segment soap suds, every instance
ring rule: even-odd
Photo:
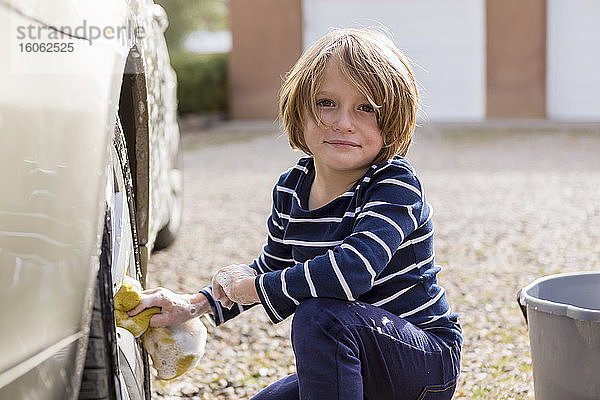
[[[179,325],[157,328],[148,326],[151,316],[160,312],[160,307],[149,308],[132,317],[126,313],[137,305],[141,299],[141,285],[131,277],[126,276],[120,289],[114,297],[115,319],[118,326],[128,330],[136,337],[141,336],[143,345],[150,355],[154,366],[160,379],[173,379],[182,375],[186,372],[195,367],[204,354],[207,335],[207,329],[198,318],[191,319]]]

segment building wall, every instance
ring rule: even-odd
[[[278,104],[278,94],[281,84],[281,76],[291,68],[302,52],[302,21],[301,0],[229,0],[230,25],[232,34],[232,48],[229,61],[230,93],[230,116],[235,119],[276,119]]]
[[[374,0],[370,2],[355,0],[230,0],[230,13],[233,42],[230,61],[230,113],[233,118],[275,118],[277,114],[277,98],[282,76],[295,62],[303,50],[332,27],[373,26],[389,30],[397,46],[407,54],[414,64],[415,74],[422,88],[422,109],[418,116],[421,121],[455,121],[462,122],[498,119],[546,118],[554,120],[600,122],[600,0],[421,0]]]
[[[487,0],[486,11],[487,94],[487,118],[545,118],[546,111],[546,0]]]
[[[363,26],[384,27],[389,30],[396,45],[405,52],[413,62],[415,75],[422,88],[422,108],[418,118],[422,121],[479,121],[485,119],[485,2],[481,0],[455,0],[449,1],[379,0],[367,2],[360,0],[303,0],[304,48],[309,46],[332,27],[359,27]]]
[[[548,0],[548,94],[547,99],[548,117],[555,120],[574,121],[600,121],[600,0],[572,0],[566,2],[562,0]]]

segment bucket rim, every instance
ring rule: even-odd
[[[586,321],[600,321],[600,310],[596,310],[542,299],[533,296],[528,292],[545,281],[552,280],[559,278],[566,278],[574,276],[596,276],[600,277],[600,271],[583,271],[581,272],[574,272],[554,274],[538,278],[519,291],[519,295],[520,303],[537,311],[542,311],[551,314],[562,316],[566,316],[574,319]]]

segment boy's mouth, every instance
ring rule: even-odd
[[[358,144],[351,141],[345,140],[324,140],[325,143],[335,147],[344,148],[349,148],[360,147]]]

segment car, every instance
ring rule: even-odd
[[[177,120],[176,76],[170,65],[164,34],[169,22],[163,8],[149,0],[0,0],[0,183],[0,389],[0,399],[149,399],[151,394],[149,359],[140,342],[126,330],[115,326],[113,297],[127,274],[145,285],[148,260],[153,250],[171,245],[181,225],[183,177],[180,135]]]

